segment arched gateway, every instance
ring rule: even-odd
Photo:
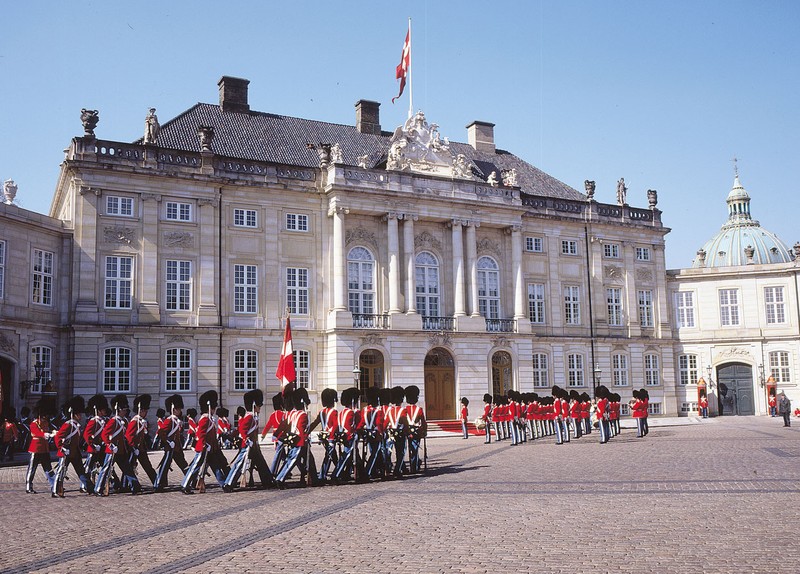
[[[444,348],[434,348],[426,355],[424,363],[425,399],[426,416],[430,420],[439,420],[452,419],[456,417],[455,374],[455,368],[453,356]]]

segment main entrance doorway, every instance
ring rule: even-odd
[[[755,415],[755,408],[753,386],[753,376],[752,367],[746,364],[734,363],[719,367],[717,371],[717,378],[719,394],[719,414],[723,416],[728,415]]]
[[[504,351],[498,351],[492,357],[492,383],[494,395],[506,395],[509,390],[513,389],[512,359],[510,354]]]
[[[453,357],[445,348],[434,348],[426,355],[424,363],[425,406],[427,420],[443,420],[456,418],[455,375],[455,369]]]

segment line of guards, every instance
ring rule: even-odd
[[[354,387],[341,391],[341,410],[337,410],[338,392],[326,388],[321,394],[322,408],[312,421],[308,415],[309,397],[307,390],[290,385],[273,397],[274,410],[261,433],[262,440],[272,429],[276,452],[270,466],[263,457],[259,440],[259,415],[264,402],[263,392],[257,389],[245,392],[243,410],[236,426],[238,451],[230,465],[223,453],[220,437],[226,435],[226,409],[218,409],[217,391],[208,391],[199,397],[201,415],[197,421],[189,418],[195,455],[190,463],[184,458],[183,423],[183,398],[177,394],[166,398],[164,411],[158,419],[156,443],[163,449],[163,457],[155,469],[151,464],[147,449],[149,442],[147,415],[151,404],[150,394],[138,395],[133,402],[134,417],[128,419],[130,408],[126,394],[115,395],[109,403],[104,395],[95,395],[86,404],[81,396],[71,398],[65,406],[66,421],[55,431],[51,431],[47,402],[37,403],[31,425],[30,460],[26,474],[26,492],[34,494],[33,481],[37,468],[41,465],[50,486],[51,497],[63,497],[67,469],[71,465],[80,482],[80,492],[102,496],[115,492],[140,493],[142,489],[136,470],[137,466],[143,470],[158,493],[167,489],[173,464],[184,473],[180,488],[183,493],[205,492],[205,478],[212,475],[224,492],[255,486],[254,473],[258,473],[258,488],[284,487],[294,471],[298,472],[301,486],[398,477],[421,472],[427,460],[426,443],[427,425],[423,409],[417,405],[420,392],[416,385],[387,389],[367,388],[364,396]],[[311,449],[313,431],[318,428],[317,437],[325,452],[318,468]],[[49,440],[54,440],[58,457],[56,469],[51,468]],[[88,410],[85,427],[80,423]],[[82,444],[87,454],[82,456]]]

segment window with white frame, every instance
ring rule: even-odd
[[[577,286],[565,286],[563,291],[564,293],[564,311],[565,323],[568,325],[580,325],[580,288]]]
[[[43,388],[52,377],[52,348],[45,346],[35,346],[31,348],[30,361],[30,367],[35,369],[35,364],[40,363],[41,367],[41,378],[37,384],[34,377],[29,377],[29,380],[33,380],[28,390],[33,393],[41,393]]]
[[[252,314],[257,312],[257,296],[258,290],[257,269],[257,265],[238,264],[234,264],[234,312]]]
[[[372,253],[364,247],[355,247],[348,252],[347,263],[348,289],[348,298],[349,312],[357,314],[375,314],[374,259]]]
[[[622,303],[621,295],[622,290],[619,288],[607,288],[606,291],[607,299],[608,321],[608,326],[623,326]]]
[[[612,359],[613,386],[628,386],[629,382],[628,371],[628,359],[627,355],[621,354],[613,354]]]
[[[133,215],[133,199],[128,197],[110,196],[106,196],[106,214],[115,216],[132,217]]]
[[[568,387],[584,387],[584,357],[580,354],[568,354],[567,358],[568,374]]]
[[[578,242],[575,240],[561,240],[561,253],[565,255],[578,255]]]
[[[767,324],[782,324],[786,322],[785,313],[784,290],[781,285],[776,287],[765,287],[764,291],[766,318]]]
[[[132,273],[133,261],[132,257],[122,256],[106,256],[105,261],[105,308],[126,309],[130,309],[132,302]]]
[[[683,413],[698,412],[698,406],[697,402],[682,402],[680,412]]]
[[[166,309],[172,311],[186,311],[191,310],[192,276],[192,266],[191,261],[175,260],[166,260]]]
[[[528,297],[529,319],[531,323],[540,324],[545,324],[545,285],[535,283],[533,284],[528,284]]]
[[[189,203],[170,201],[166,201],[166,219],[171,221],[192,222],[192,205]]]
[[[6,256],[6,242],[1,240],[0,241],[0,299],[4,298],[4,280],[5,276]]]
[[[477,267],[478,279],[477,277],[479,311],[482,316],[487,319],[498,319],[500,315],[499,267],[495,260],[489,257],[484,256],[479,259],[477,263]]]
[[[430,252],[423,251],[416,255],[415,260],[415,282],[416,304],[417,312],[426,317],[436,317],[440,315],[440,305],[439,268],[438,259]]]
[[[527,236],[525,239],[525,248],[527,252],[543,253],[543,238],[536,236]]]
[[[234,210],[234,226],[236,227],[257,228],[257,211],[252,209],[236,208]]]
[[[308,278],[309,274],[307,268],[290,268],[286,268],[286,294],[287,306],[291,314],[302,315],[308,315],[309,311],[309,289]]]
[[[652,290],[638,290],[639,319],[641,327],[651,328],[654,324],[653,313],[653,294]]]
[[[630,414],[630,406],[628,403],[620,402],[620,416],[629,416]]]
[[[165,365],[165,390],[169,392],[186,391],[190,391],[192,387],[192,350],[184,348],[173,348],[166,350]]]
[[[650,402],[648,405],[648,414],[651,415],[658,415],[662,414],[661,402]]]
[[[38,249],[34,249],[33,252],[31,291],[31,301],[34,303],[48,306],[53,304],[53,283],[54,261],[54,253]]]
[[[646,247],[636,247],[635,249],[636,259],[639,261],[651,261],[651,253],[650,248]]]
[[[609,258],[619,258],[620,254],[620,245],[613,243],[603,243],[603,253],[604,257]]]
[[[769,353],[769,371],[777,383],[786,384],[791,382],[789,359],[789,353],[785,351],[774,351]]]
[[[677,327],[682,328],[695,327],[694,305],[693,302],[694,299],[692,291],[684,291],[675,293],[675,301],[676,317]]]
[[[721,326],[739,326],[739,314],[738,289],[719,289],[720,322]]]
[[[258,351],[250,349],[241,349],[234,352],[234,391],[246,391],[258,388]]]
[[[293,350],[296,372],[296,384],[298,388],[309,388],[310,382],[310,352],[306,350]]]
[[[309,219],[307,214],[286,213],[286,230],[290,231],[307,232],[309,229]]]
[[[645,384],[648,386],[656,386],[661,383],[659,363],[659,356],[655,354],[644,354],[645,380]]]
[[[533,359],[533,386],[536,388],[545,388],[549,387],[548,362],[548,356],[544,353],[534,353],[532,357]]]
[[[697,355],[691,354],[683,354],[679,356],[679,377],[681,385],[692,385],[697,383],[698,379],[698,362]]]
[[[132,371],[132,354],[130,349],[122,347],[104,348],[103,367],[103,393],[119,393],[131,391]]]

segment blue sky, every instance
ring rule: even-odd
[[[345,124],[355,123],[354,103],[361,98],[381,101],[381,124],[388,131],[404,121],[408,100],[390,103],[398,88],[394,76],[409,16],[412,20],[414,104],[453,141],[466,141],[466,125],[476,119],[495,123],[495,142],[582,192],[585,178],[597,181],[597,200],[614,203],[616,181],[624,176],[631,205],[646,207],[646,189],[658,189],[664,224],[673,229],[667,237],[667,267],[688,267],[696,251],[727,219],[725,198],[733,182],[733,157],[737,156],[741,181],[753,198],[752,215],[790,245],[800,240],[800,230],[792,222],[800,202],[791,187],[800,155],[798,98],[800,75],[800,2],[674,1],[591,1],[395,2],[371,1],[215,2],[162,2],[15,2],[4,5],[0,51],[3,127],[0,139],[0,179],[14,178],[19,187],[18,202],[25,208],[47,214],[63,156],[71,138],[82,134],[80,108],[99,109],[98,138],[129,142],[141,136],[147,109],[154,106],[162,123],[198,102],[216,103],[218,78],[226,74],[249,79],[251,109]]]

